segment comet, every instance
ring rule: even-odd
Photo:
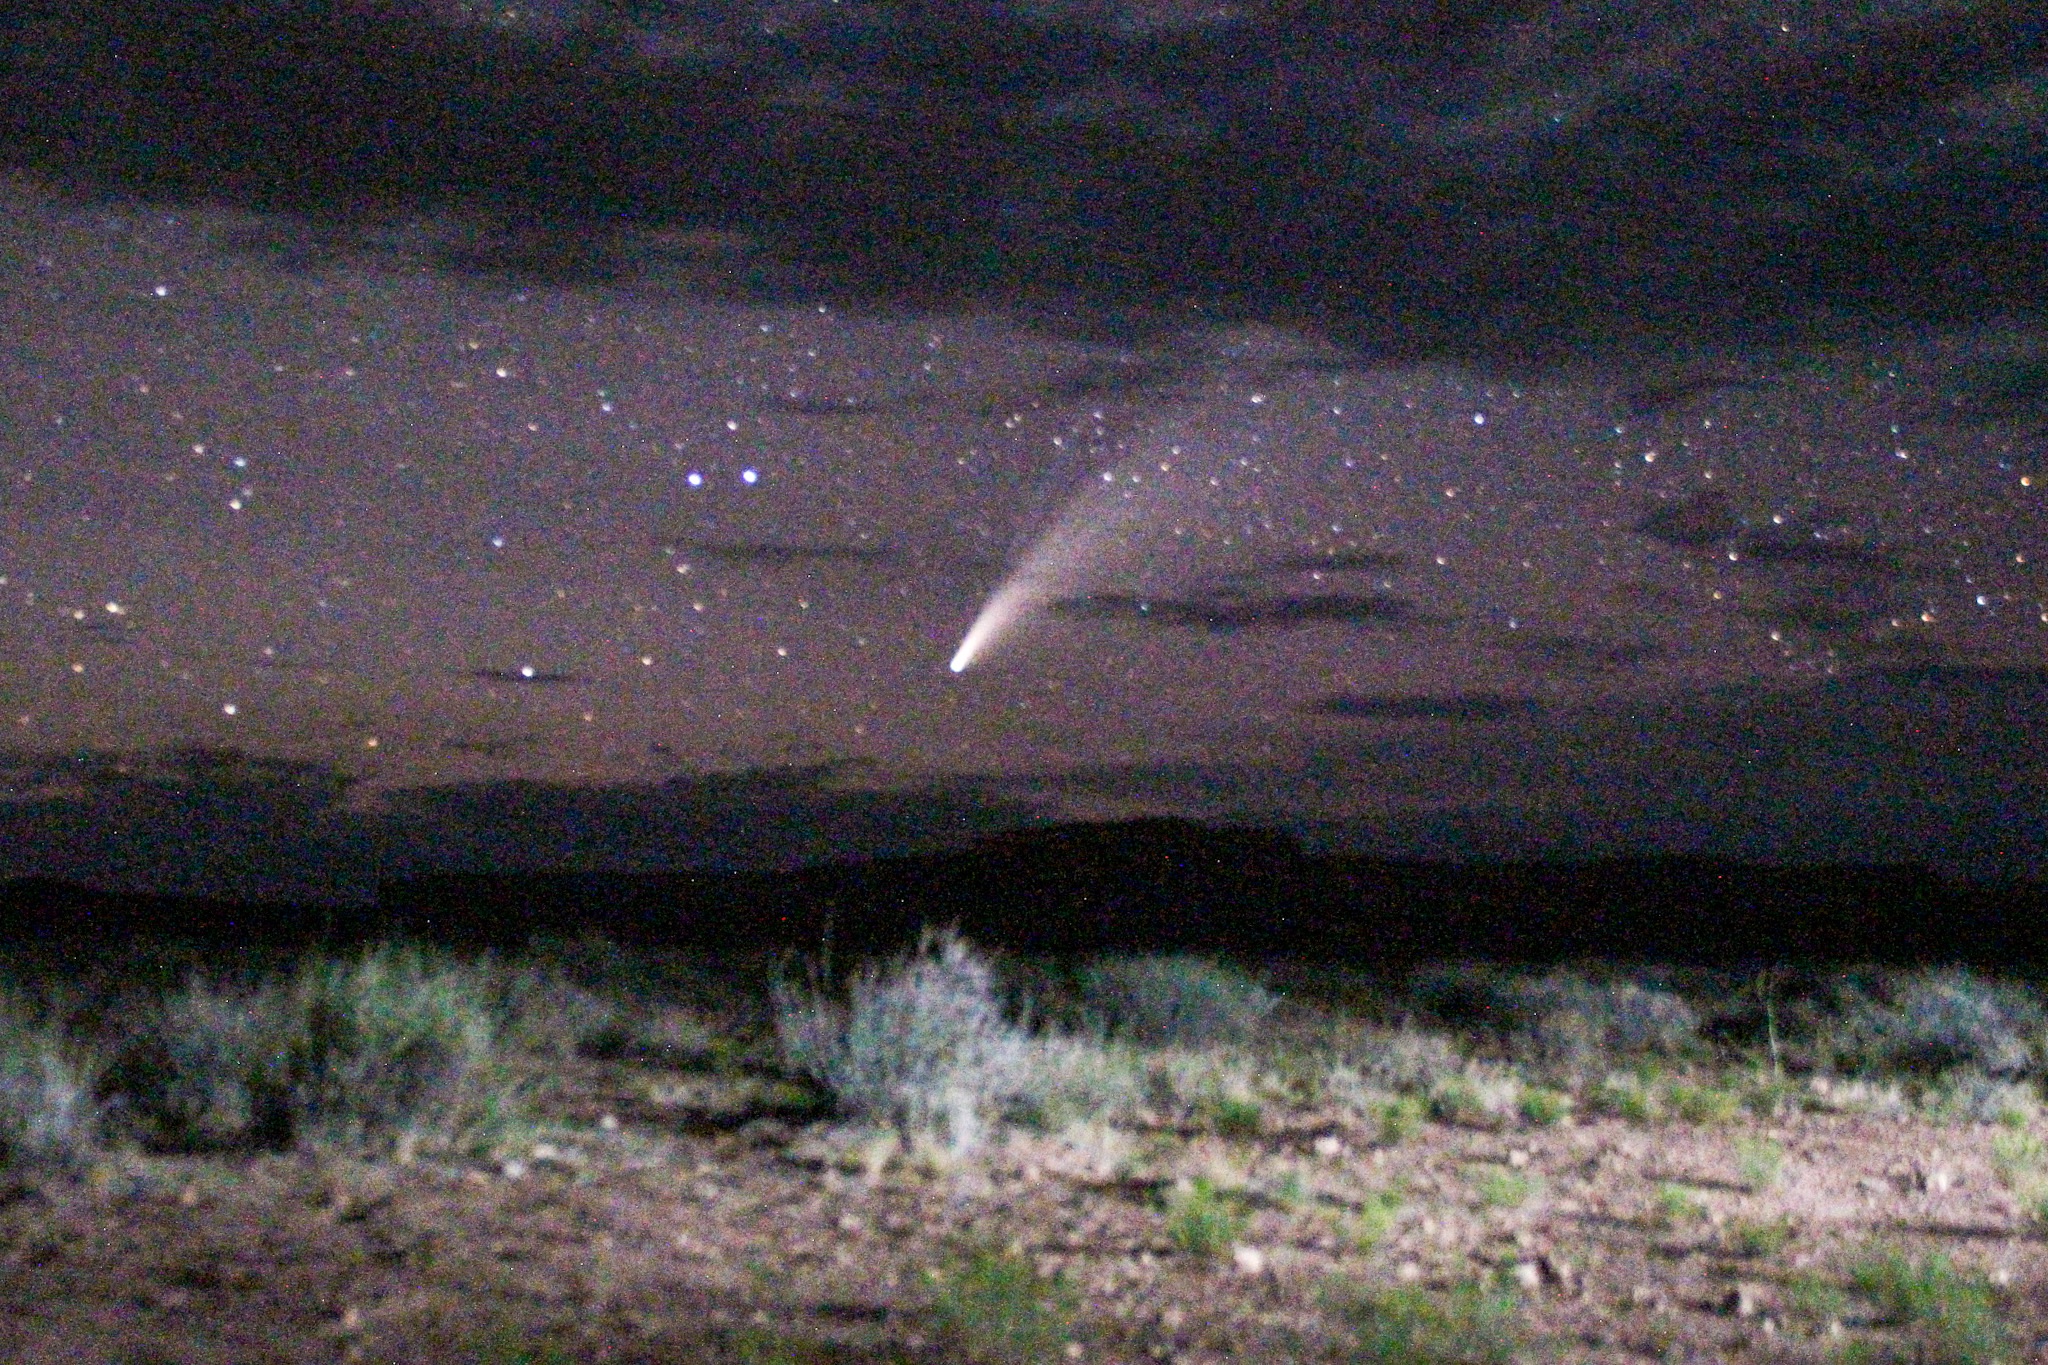
[[[1106,470],[1071,498],[1056,523],[1037,539],[987,599],[950,660],[949,668],[956,675],[964,672],[1049,603],[1074,595],[1111,552],[1127,543],[1129,529],[1139,519],[1148,495],[1157,495],[1160,485]]]

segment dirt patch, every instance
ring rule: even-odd
[[[1849,1270],[1881,1248],[1944,1257],[1988,1283],[2025,1359],[2047,1330],[2048,1249],[1992,1169],[1994,1125],[1939,1125],[1920,1117],[1806,1112],[1711,1125],[1600,1120],[1492,1132],[1433,1123],[1390,1147],[1348,1112],[1293,1112],[1234,1137],[1158,1124],[1051,1136],[1010,1133],[958,1165],[891,1155],[883,1135],[765,1114],[763,1085],[633,1063],[570,1060],[550,1072],[548,1139],[491,1166],[419,1162],[379,1166],[302,1155],[107,1160],[82,1179],[16,1183],[0,1209],[0,1357],[28,1365],[196,1365],[200,1362],[419,1362],[930,1361],[962,1359],[958,1269],[977,1254],[1017,1263],[1067,1297],[1055,1355],[1118,1362],[1365,1358],[1333,1287],[1497,1285],[1512,1298],[1522,1354],[1576,1360],[1817,1359],[1847,1340],[1906,1341],[1883,1305],[1855,1292]]]

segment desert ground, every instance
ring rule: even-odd
[[[351,1361],[486,1365],[653,1362],[2036,1360],[2048,1338],[2048,1131],[2035,1092],[2043,1020],[2030,987],[1955,970],[1807,970],[1751,979],[1594,965],[1538,969],[1456,965],[1378,976],[1352,964],[1145,959],[1112,967],[910,954],[830,977],[755,955],[659,957],[586,941],[500,962],[388,949],[334,959],[363,1016],[337,1024],[315,968],[207,965],[177,951],[65,976],[50,959],[15,965],[0,1256],[0,1358],[32,1365]],[[885,1075],[953,1087],[941,1105],[886,1112],[847,1078],[863,1047]],[[981,1091],[925,1061],[934,1041],[1004,1082]],[[472,1024],[461,1066],[421,1041]],[[325,1028],[355,1040],[320,1053],[302,1039]],[[1024,1050],[961,1047],[976,1028]]]

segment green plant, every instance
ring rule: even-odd
[[[1632,1123],[1645,1124],[1656,1123],[1664,1117],[1663,1105],[1652,1087],[1632,1076],[1614,1075],[1604,1079],[1594,1093],[1594,1102],[1597,1110],[1614,1115]]]
[[[2002,1184],[2017,1191],[2032,1186],[2042,1179],[2044,1165],[2048,1165],[2048,1146],[2032,1133],[2022,1129],[2007,1129],[1994,1135],[1991,1144],[1991,1162],[1994,1173]]]
[[[1020,1076],[1007,1111],[1012,1118],[1042,1132],[1055,1132],[1075,1125],[1111,1122],[1127,1113],[1143,1099],[1146,1082],[1144,1072],[1126,1048],[1079,1037],[1048,1035],[1027,1040]]]
[[[1368,1194],[1349,1218],[1346,1230],[1352,1244],[1360,1251],[1372,1251],[1392,1232],[1404,1206],[1404,1196],[1398,1189],[1383,1189]]]
[[[1728,1124],[1742,1113],[1742,1096],[1716,1086],[1704,1086],[1687,1083],[1676,1083],[1669,1087],[1668,1093],[1672,1110],[1685,1122],[1697,1124]]]
[[[1831,1279],[1814,1271],[1799,1271],[1787,1277],[1783,1284],[1782,1302],[1787,1316],[1810,1327],[1825,1328],[1832,1323],[1839,1323],[1849,1310],[1848,1294]]]
[[[1246,1223],[1245,1215],[1228,1196],[1218,1190],[1209,1178],[1197,1176],[1185,1187],[1174,1191],[1168,1198],[1166,1210],[1166,1230],[1169,1241],[1178,1250],[1199,1257],[1213,1257],[1223,1254],[1241,1237]]]
[[[624,1007],[615,999],[595,991],[569,974],[565,964],[549,955],[536,962],[493,968],[495,1004],[500,1018],[499,1040],[506,1049],[560,1060],[586,1053],[616,1053],[628,1050],[632,1041]]]
[[[1947,1122],[1996,1124],[2008,1128],[2025,1128],[2040,1108],[2031,1085],[2009,1079],[1992,1077],[1968,1068],[1950,1072],[1940,1078],[1923,1093],[1922,1105],[1930,1116]]]
[[[1797,1106],[1799,1095],[1798,1087],[1778,1074],[1761,1074],[1753,1077],[1741,1091],[1741,1102],[1755,1118],[1768,1122],[1780,1118]]]
[[[2024,1129],[2008,1128],[1994,1134],[1991,1145],[1991,1162],[1996,1178],[2019,1198],[2024,1218],[2036,1227],[2048,1225],[2048,1149],[2037,1136]]]
[[[1259,1027],[1278,1004],[1278,997],[1233,965],[1193,955],[1107,957],[1090,964],[1080,974],[1080,991],[1086,1007],[1112,1036],[1143,1046],[1203,1047],[1214,1043],[1244,1041]]]
[[[111,1122],[153,1152],[185,1152],[287,1148],[295,1138],[298,1120],[294,1110],[292,1060],[306,1045],[302,1000],[283,983],[272,981],[243,985],[215,985],[195,975],[144,1012],[135,1031],[119,1046],[102,1082]]]
[[[1511,1209],[1522,1207],[1536,1192],[1540,1184],[1535,1178],[1502,1166],[1489,1166],[1473,1185],[1482,1207]]]
[[[1407,1028],[1369,1032],[1347,1043],[1345,1068],[1354,1079],[1382,1091],[1427,1092],[1440,1078],[1459,1071],[1466,1061],[1455,1042],[1443,1034]]]
[[[1540,1127],[1552,1127],[1564,1122],[1572,1113],[1573,1101],[1569,1094],[1555,1089],[1532,1087],[1522,1093],[1519,1103],[1520,1113],[1527,1122]]]
[[[1731,1224],[1726,1231],[1727,1246],[1735,1255],[1746,1258],[1760,1258],[1776,1256],[1788,1246],[1794,1235],[1795,1230],[1789,1219],[1779,1218],[1770,1220],[1741,1220]]]
[[[1397,1095],[1380,1105],[1377,1111],[1379,1143],[1388,1146],[1397,1146],[1415,1135],[1427,1120],[1428,1112],[1421,1099],[1411,1095]]]
[[[1504,1291],[1469,1282],[1443,1291],[1414,1286],[1375,1289],[1339,1297],[1338,1310],[1355,1334],[1354,1360],[1382,1365],[1510,1365],[1525,1342],[1514,1298]]]
[[[1251,1138],[1258,1136],[1262,1129],[1263,1113],[1261,1106],[1254,1100],[1229,1096],[1215,1098],[1209,1107],[1211,1120],[1217,1132],[1224,1137]]]
[[[817,980],[802,990],[779,978],[772,986],[778,1032],[787,1065],[823,1085],[848,1113],[893,1124],[906,1140],[944,1130],[951,1150],[959,1154],[979,1145],[990,1115],[1015,1099],[1030,1077],[1029,1039],[1001,1016],[989,967],[957,933],[926,931],[912,954],[885,969],[869,963],[853,976],[844,1004],[829,998]]]
[[[1865,1260],[1851,1269],[1850,1281],[1855,1292],[1874,1303],[1887,1322],[1907,1329],[1917,1338],[1917,1359],[1933,1365],[1987,1365],[2008,1357],[2011,1342],[1990,1284],[1981,1277],[1957,1271],[1947,1257],[1935,1254],[1919,1260],[1894,1251]]]
[[[359,1149],[453,1144],[500,1091],[487,989],[477,971],[410,945],[384,945],[349,960],[314,960],[303,966],[293,988],[298,1019],[287,1062],[298,1138]]]
[[[567,1347],[556,1341],[544,1339],[535,1340],[528,1334],[506,1329],[487,1338],[476,1347],[471,1357],[475,1365],[577,1365],[577,1358]]]
[[[1903,973],[1882,973],[1849,979],[1841,990],[1837,1009],[1841,1020],[1832,1041],[1837,1060],[1855,1068],[1879,1071],[1917,1071],[1931,1076],[1967,1067],[1993,1077],[2012,1077],[2025,1071],[2034,1062],[2034,1042],[2046,1021],[2039,1001],[2015,984],[1986,979],[1961,968]]]
[[[1781,1144],[1766,1138],[1746,1137],[1736,1142],[1736,1167],[1741,1180],[1753,1191],[1762,1191],[1776,1186],[1782,1178],[1786,1154]]]
[[[97,1145],[97,1119],[90,1062],[66,1037],[57,1021],[45,1017],[15,991],[0,992],[0,1167],[74,1167],[88,1159]]]
[[[956,1265],[927,1272],[934,1286],[932,1317],[958,1359],[1000,1365],[1014,1362],[1058,1359],[1074,1334],[1075,1300],[1063,1279],[1042,1279],[1023,1256],[1007,1250],[978,1247]]]
[[[797,1340],[783,1331],[767,1326],[750,1324],[732,1331],[728,1338],[732,1358],[740,1365],[826,1365],[835,1355],[813,1343]]]
[[[1709,1211],[1704,1201],[1693,1191],[1684,1185],[1669,1182],[1658,1185],[1654,1195],[1655,1220],[1666,1227],[1680,1227],[1703,1220],[1708,1216]]]
[[[1475,1127],[1494,1127],[1516,1110],[1522,1086],[1512,1072],[1497,1068],[1484,1068],[1475,1063],[1465,1071],[1442,1077],[1429,1095],[1429,1114],[1440,1122]]]

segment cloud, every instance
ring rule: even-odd
[[[2048,670],[1983,668],[1921,663],[1882,667],[1801,689],[1740,685],[1656,698],[1541,708],[1516,716],[1510,744],[1491,726],[1450,724],[1402,730],[1324,728],[1295,755],[1265,762],[1136,764],[1068,773],[1041,785],[1065,809],[1162,813],[1297,830],[1319,845],[1387,857],[1452,859],[1682,853],[1785,864],[1923,862],[1954,875],[2048,877],[2048,787],[2041,783],[2042,715],[2048,715]],[[1369,719],[1429,713],[1436,698],[1331,698]]]
[[[1190,598],[1153,597],[1125,594],[1095,594],[1057,599],[1049,607],[1056,614],[1078,620],[1146,623],[1226,633],[1250,629],[1281,629],[1324,624],[1349,624],[1408,627],[1443,624],[1449,619],[1422,612],[1410,600],[1385,594],[1258,595],[1223,591]]]
[[[1484,722],[1541,715],[1543,708],[1536,700],[1489,693],[1471,693],[1445,697],[1347,694],[1328,697],[1305,709],[1311,714],[1356,719],[1414,720],[1418,719]]]
[[[1740,524],[1727,495],[1711,490],[1680,499],[1652,511],[1633,527],[1636,533],[1679,548],[1704,549],[1726,541],[1738,533]]]
[[[1366,573],[1386,571],[1408,566],[1412,561],[1409,555],[1396,551],[1332,550],[1327,552],[1284,556],[1264,562],[1253,572],[1263,574],[1294,573]]]
[[[585,676],[566,672],[539,670],[528,665],[513,669],[493,668],[478,668],[465,671],[461,676],[481,680],[535,686],[586,683],[592,680]]]
[[[1608,641],[1577,635],[1528,631],[1512,631],[1496,640],[1497,645],[1525,663],[1538,667],[1604,671],[1632,667],[1658,657],[1663,651],[1656,643],[1645,641]]]
[[[908,559],[904,553],[889,545],[859,542],[749,541],[697,541],[679,540],[664,548],[673,548],[678,557],[694,561],[765,566],[779,568],[808,563],[886,564]]]

